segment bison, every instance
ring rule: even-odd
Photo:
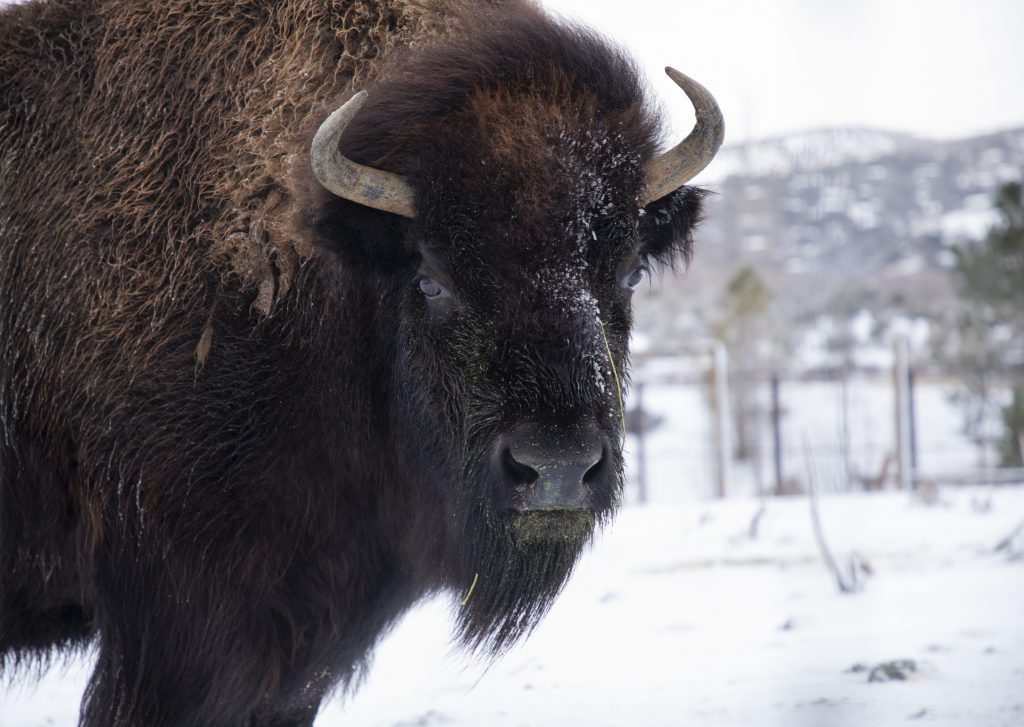
[[[669,71],[697,108],[695,131],[675,147],[660,153],[661,123],[629,58],[595,33],[548,15],[528,0],[35,0],[0,14],[0,668],[44,667],[53,655],[93,645],[98,658],[80,710],[83,726],[309,725],[329,689],[356,684],[376,641],[415,601],[440,592],[455,594],[456,637],[469,651],[489,658],[530,632],[562,587],[593,532],[613,516],[622,494],[622,389],[626,383],[631,294],[651,267],[688,259],[703,192],[685,183],[710,161],[722,140],[722,119],[713,98],[693,80]]]

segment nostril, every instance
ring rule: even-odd
[[[607,467],[608,457],[607,448],[602,446],[599,459],[583,474],[582,483],[588,484],[601,477]]]
[[[505,447],[502,453],[501,460],[502,465],[505,471],[512,479],[516,484],[525,485],[531,484],[537,480],[539,476],[538,472],[532,468],[516,460],[509,447]]]

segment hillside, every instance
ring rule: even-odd
[[[726,147],[700,180],[716,194],[710,196],[694,262],[686,275],[675,279],[670,275],[639,300],[639,329],[663,350],[679,349],[680,340],[703,336],[717,317],[726,280],[743,265],[752,265],[775,291],[776,315],[797,328],[823,313],[851,316],[864,308],[881,321],[897,315],[939,318],[951,291],[946,274],[955,261],[952,248],[980,238],[995,219],[992,197],[998,185],[1024,177],[1024,127],[953,141],[932,141],[901,134],[861,129],[830,129]]]

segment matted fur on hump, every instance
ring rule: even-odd
[[[227,144],[231,158],[224,158],[221,168],[226,172],[218,187],[217,196],[230,201],[229,214],[213,233],[213,260],[230,260],[230,272],[242,279],[244,287],[258,286],[254,308],[266,315],[289,290],[300,263],[316,251],[308,224],[309,210],[327,194],[312,179],[309,169],[309,132],[334,108],[333,101],[348,90],[373,84],[389,54],[414,49],[448,33],[459,19],[488,8],[494,0],[374,0],[322,1],[306,0],[280,4],[279,15],[293,5],[294,19],[258,29],[260,48],[250,55],[257,59],[230,120],[235,132]]]
[[[53,178],[4,183],[7,209],[36,209],[56,239],[100,245],[109,262],[124,261],[140,275],[117,286],[150,308],[191,299],[194,309],[210,305],[209,280],[220,278],[218,300],[240,296],[266,314],[291,286],[300,262],[314,251],[293,208],[310,190],[290,184],[291,167],[309,165],[305,132],[314,115],[351,86],[371,83],[382,58],[399,48],[415,46],[445,32],[455,19],[490,4],[489,0],[163,0],[159,2],[53,0],[7,7],[0,14],[0,128],[23,129],[0,150],[6,168],[27,168],[23,159],[45,159]],[[130,311],[116,305],[125,315],[149,315],[154,311]],[[152,251],[144,262],[139,249]],[[8,240],[19,233],[8,227]]]

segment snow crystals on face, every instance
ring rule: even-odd
[[[620,185],[639,168],[640,160],[638,155],[624,150],[626,146],[618,132],[600,132],[593,129],[574,129],[572,134],[562,131],[559,135],[556,156],[560,165],[574,182],[568,196],[572,213],[567,222],[567,234],[576,241],[582,252],[588,242],[598,240],[595,222],[600,219],[609,217],[615,212],[616,200],[621,194]]]
[[[579,348],[572,354],[582,359],[584,370],[593,375],[589,385],[605,395],[614,376],[604,335],[599,305],[590,288],[588,259],[602,242],[599,234],[600,224],[622,213],[621,207],[624,202],[622,186],[635,176],[640,167],[639,155],[628,150],[620,134],[586,127],[575,126],[560,131],[553,146],[553,153],[566,178],[572,180],[566,199],[568,213],[562,233],[571,243],[569,257],[542,269],[536,276],[537,295],[543,299],[566,320],[570,320],[577,334],[572,345]],[[639,217],[639,210],[627,203],[627,210]]]
[[[575,345],[579,347],[578,355],[593,374],[593,386],[604,394],[606,383],[611,374],[602,333],[601,312],[597,300],[591,291],[585,274],[587,267],[586,260],[582,256],[559,267],[543,269],[537,277],[538,295],[543,297],[563,318],[572,322],[579,332]]]

